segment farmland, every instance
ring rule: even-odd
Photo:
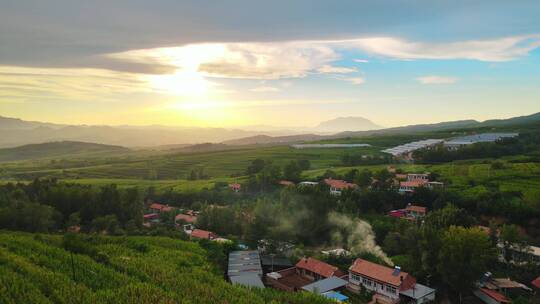
[[[304,293],[291,294],[268,289],[251,290],[231,285],[221,278],[220,271],[212,261],[208,251],[195,243],[160,237],[108,237],[98,236],[86,237],[72,242],[84,242],[83,246],[79,244],[67,246],[61,235],[40,235],[11,232],[0,232],[0,303],[173,303],[330,303],[330,301],[312,294]]]

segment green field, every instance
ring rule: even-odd
[[[287,146],[273,146],[269,147],[254,147],[223,151],[192,153],[177,153],[167,154],[159,153],[155,155],[120,157],[99,160],[75,159],[69,159],[56,161],[46,160],[25,161],[0,164],[0,179],[30,180],[37,177],[54,177],[64,179],[111,179],[156,179],[160,180],[175,179],[185,179],[191,170],[201,168],[211,177],[227,177],[233,175],[242,175],[253,159],[259,158],[270,160],[279,165],[283,165],[292,160],[309,159],[314,169],[338,166],[340,162],[340,157],[347,151],[352,153],[371,154],[379,154],[380,147],[357,148],[351,149],[294,149]]]
[[[85,237],[82,252],[73,254],[63,248],[62,236],[54,235],[39,235],[5,231],[0,233],[0,303],[116,303],[289,303],[332,303],[331,301],[310,293],[287,293],[269,289],[249,289],[231,285],[224,280],[220,270],[211,262],[209,253],[196,243],[161,237],[111,237],[99,236]]]

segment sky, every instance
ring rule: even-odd
[[[146,125],[150,124],[211,127],[237,127],[257,125],[280,127],[308,127],[336,117],[362,116],[386,127],[455,120],[504,118],[540,112],[540,1],[359,1],[274,1],[232,0],[228,1],[122,0],[0,0],[0,115],[31,120],[73,124]]]

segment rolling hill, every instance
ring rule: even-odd
[[[70,157],[78,155],[90,156],[92,155],[117,154],[131,151],[124,147],[83,142],[65,141],[60,142],[53,142],[38,144],[33,144],[25,145],[13,148],[8,148],[0,149],[0,161],[13,161],[33,159],[47,158]]]

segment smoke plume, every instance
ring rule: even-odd
[[[383,251],[375,242],[375,235],[370,224],[360,219],[352,219],[345,215],[334,212],[329,214],[329,221],[335,228],[332,232],[332,246],[339,246],[350,251],[355,255],[366,253],[370,253],[380,258],[390,265],[394,264]]]

